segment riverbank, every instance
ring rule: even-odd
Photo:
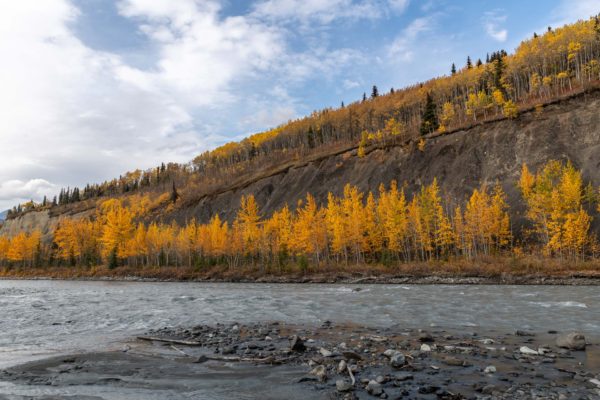
[[[0,269],[0,279],[57,279],[61,280],[175,282],[181,281],[210,282],[269,283],[328,283],[351,284],[369,283],[380,284],[449,284],[510,285],[600,285],[600,266],[593,263],[584,263],[573,265],[567,265],[557,262],[543,261],[510,263],[506,261],[501,263],[494,259],[473,263],[428,263],[406,264],[390,267],[375,265],[324,266],[301,269],[296,267],[278,268],[247,267],[241,268],[229,268],[222,266],[214,266],[209,268],[171,267],[155,267],[137,268],[125,266],[112,269],[102,266],[91,267],[9,268]]]
[[[519,330],[514,332],[480,331],[469,328],[463,330],[429,327],[425,330],[400,327],[375,328],[325,322],[318,326],[298,325],[275,322],[244,324],[233,323],[153,330],[126,343],[120,351],[79,354],[51,358],[12,367],[0,372],[0,381],[31,386],[50,386],[58,390],[83,386],[100,388],[97,392],[110,393],[111,388],[125,388],[133,392],[169,393],[168,399],[202,390],[215,394],[213,398],[244,393],[246,397],[270,399],[282,398],[299,399],[415,398],[453,400],[475,398],[512,399],[591,399],[600,397],[600,348],[597,343],[586,343],[584,338],[554,331],[538,332]],[[232,384],[228,393],[226,384]]]

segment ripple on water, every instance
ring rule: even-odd
[[[546,308],[560,307],[563,308],[575,307],[580,308],[588,308],[586,304],[584,303],[573,301],[548,301],[546,302],[530,302],[530,304],[537,305]]]

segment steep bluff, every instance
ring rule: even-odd
[[[571,160],[577,168],[582,170],[584,178],[596,186],[600,185],[600,92],[596,91],[547,105],[540,114],[533,110],[522,113],[515,121],[506,119],[484,123],[469,129],[428,137],[423,152],[417,148],[416,143],[385,148],[368,149],[365,157],[359,158],[355,149],[307,163],[298,164],[267,177],[236,185],[219,193],[202,197],[196,202],[161,218],[167,221],[174,218],[180,222],[194,218],[205,222],[216,212],[230,221],[234,216],[243,194],[254,194],[264,214],[268,215],[287,203],[292,207],[309,192],[319,201],[326,201],[328,191],[340,194],[346,182],[358,186],[361,190],[377,192],[379,185],[394,180],[405,185],[408,194],[437,178],[442,190],[457,202],[462,202],[481,182],[490,185],[500,183],[507,194],[515,227],[520,225],[523,208],[520,195],[516,186],[523,162],[534,170],[551,159]]]
[[[480,124],[468,129],[428,137],[422,152],[414,142],[403,145],[380,148],[368,148],[365,157],[358,158],[355,147],[313,160],[293,163],[267,175],[244,182],[233,183],[215,193],[200,196],[171,211],[158,210],[152,218],[167,222],[174,220],[182,222],[194,219],[205,222],[216,213],[228,220],[232,220],[239,206],[241,195],[254,194],[263,214],[267,215],[287,204],[293,208],[309,192],[320,202],[326,201],[328,192],[341,193],[345,184],[350,183],[365,191],[377,191],[381,183],[388,184],[393,180],[406,185],[406,191],[410,194],[422,184],[428,184],[436,177],[441,188],[453,201],[462,203],[468,194],[482,183],[490,185],[500,183],[507,194],[515,229],[521,225],[523,207],[516,185],[523,162],[535,170],[550,159],[569,160],[583,172],[584,179],[600,186],[600,91],[596,90],[546,105],[540,114],[532,110],[523,113],[515,120],[504,119]],[[29,231],[38,228],[47,234],[62,216],[43,211],[30,213],[6,222],[0,230],[0,234],[12,235],[21,230]],[[90,209],[85,213],[69,214],[75,217],[91,213]]]

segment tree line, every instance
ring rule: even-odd
[[[253,195],[243,196],[236,218],[230,224],[215,214],[206,225],[193,220],[185,225],[141,222],[153,206],[148,196],[130,196],[124,199],[109,199],[103,202],[93,217],[78,219],[63,218],[53,232],[50,246],[42,240],[40,232],[0,238],[0,264],[7,266],[90,266],[97,265],[141,267],[162,267],[166,266],[199,267],[222,264],[232,268],[249,265],[265,268],[284,268],[289,265],[314,266],[370,263],[389,265],[414,262],[459,259],[471,260],[477,257],[540,251],[547,255],[575,262],[596,257],[598,253],[597,237],[590,232],[591,216],[598,206],[598,192],[589,185],[584,186],[581,174],[569,163],[551,161],[534,174],[524,165],[519,183],[530,224],[523,241],[515,244],[509,212],[504,193],[500,186],[476,188],[464,204],[456,204],[441,194],[436,180],[420,189],[410,199],[394,180],[388,187],[381,185],[377,193],[364,193],[348,184],[340,196],[330,193],[326,203],[321,205],[309,194],[292,209],[288,205],[264,218]]]

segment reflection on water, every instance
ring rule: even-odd
[[[0,320],[0,367],[36,357],[62,352],[121,346],[119,341],[152,328],[218,322],[277,320],[298,323],[317,324],[325,320],[375,326],[399,325],[414,328],[431,326],[494,329],[510,332],[516,329],[531,329],[536,331],[577,329],[592,337],[600,332],[600,291],[595,287],[543,286],[523,286],[407,285],[362,285],[360,291],[353,290],[357,285],[174,283],[31,281],[0,281],[0,306],[3,314]]]

